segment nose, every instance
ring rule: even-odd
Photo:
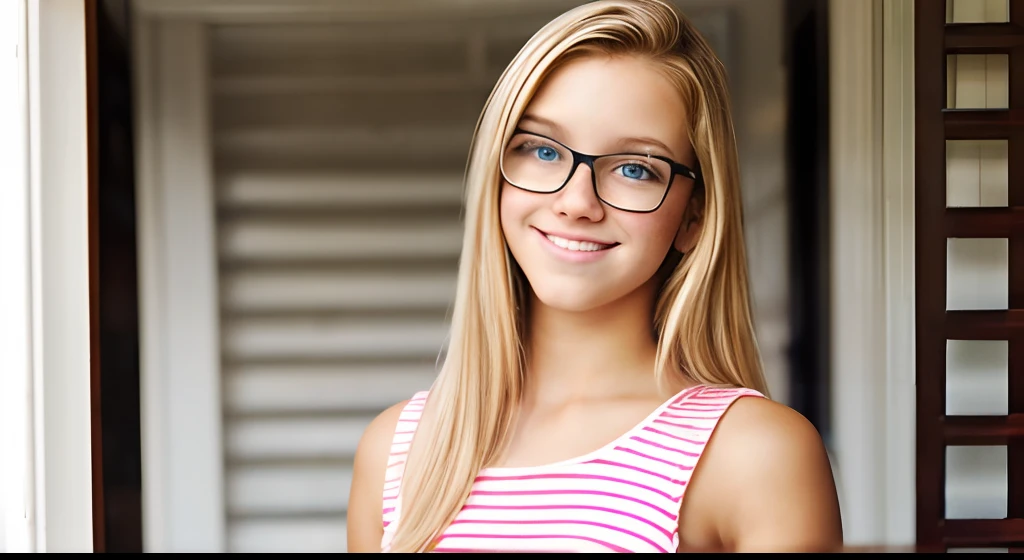
[[[574,170],[567,183],[555,196],[553,203],[553,210],[559,214],[573,220],[584,219],[595,222],[603,219],[605,208],[597,196],[591,167],[581,162]]]

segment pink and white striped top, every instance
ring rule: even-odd
[[[697,386],[682,391],[660,406],[634,428],[598,450],[576,458],[537,467],[485,468],[478,474],[467,502],[434,546],[434,552],[501,551],[552,552],[675,552],[678,547],[678,513],[691,475],[723,413],[741,396],[764,396],[752,389]],[[417,393],[402,411],[393,441],[384,484],[382,550],[387,551],[400,516],[399,492],[405,460],[428,393]]]

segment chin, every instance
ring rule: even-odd
[[[533,284],[533,294],[539,302],[548,307],[562,311],[580,313],[591,311],[608,305],[622,298],[627,294],[610,293],[607,289],[592,284],[584,287],[578,286],[546,286]]]

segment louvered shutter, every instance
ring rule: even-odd
[[[474,123],[495,75],[470,47],[484,36],[439,28],[383,23],[355,24],[226,26],[211,29],[212,133],[215,161],[224,408],[227,541],[229,551],[337,551],[345,548],[345,517],[354,451],[364,428],[380,410],[430,386],[445,339],[461,241],[462,173]]]

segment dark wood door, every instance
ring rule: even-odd
[[[1008,16],[1001,22],[947,23],[947,1],[916,0],[915,11],[916,280],[917,476],[917,545],[951,548],[968,547],[998,547],[1024,551],[1024,0],[1009,0]],[[951,415],[947,406],[947,345],[952,341],[1006,341],[1006,407],[1003,415]],[[1001,519],[947,519],[947,451],[954,446],[1006,446],[1006,517]],[[1002,309],[949,309],[947,295],[948,242],[955,239],[1006,239],[1006,306]],[[948,190],[956,186],[947,182],[947,140],[995,140],[1006,146],[1005,204],[952,205],[947,200]],[[950,108],[947,97],[948,55],[1004,55],[1007,90],[1003,107]]]

